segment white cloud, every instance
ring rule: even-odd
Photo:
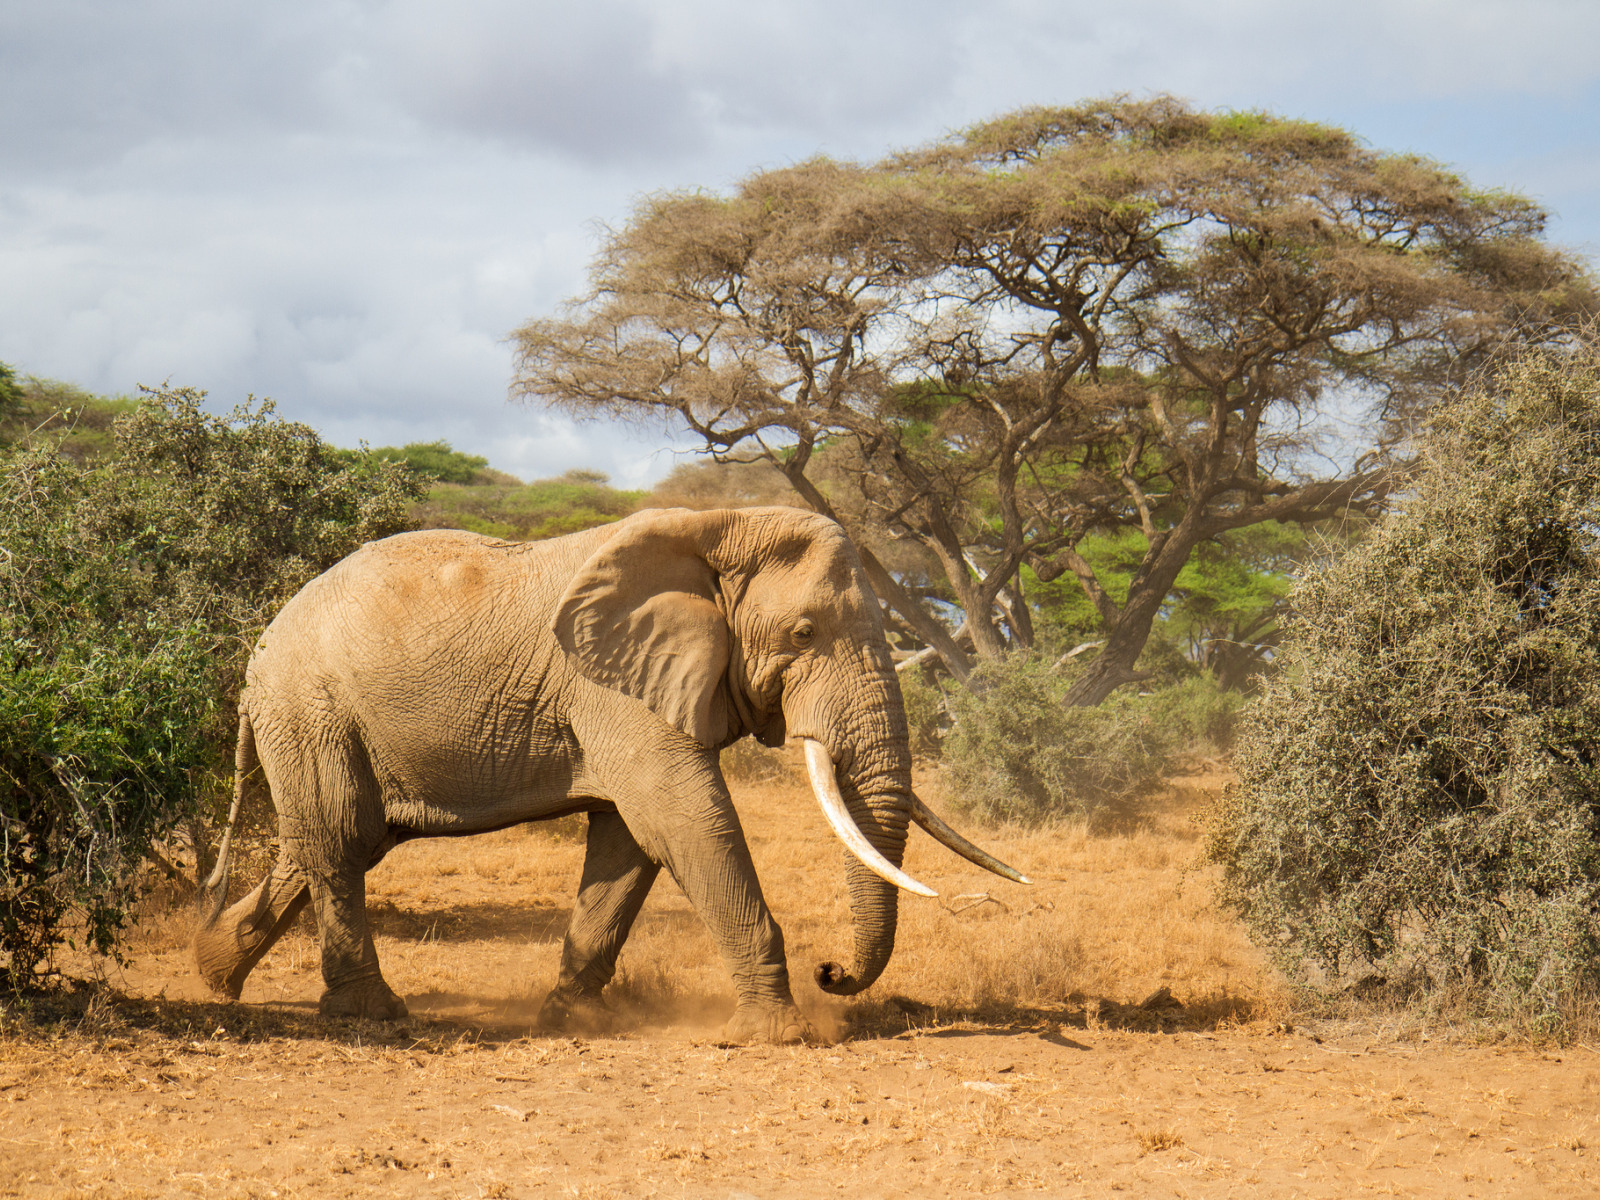
[[[869,158],[1026,103],[1061,103],[1116,91],[1171,91],[1210,106],[1262,107],[1353,126],[1380,146],[1422,150],[1462,164],[1478,183],[1525,187],[1562,212],[1558,237],[1599,245],[1600,7],[1585,1],[1360,0],[1337,9],[1275,0],[1159,1],[1111,7],[1074,0],[753,2],[749,0],[598,0],[584,8],[546,0],[285,0],[269,5],[196,0],[61,1],[0,9],[0,360],[111,392],[166,379],[209,388],[222,407],[254,390],[343,443],[447,439],[524,476],[593,464],[629,482],[664,473],[673,461],[659,432],[604,430],[506,404],[511,329],[581,289],[595,221],[623,220],[633,196],[664,187],[728,184],[749,170],[825,152]]]

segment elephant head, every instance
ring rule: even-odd
[[[852,964],[822,963],[814,977],[824,991],[846,995],[867,988],[883,970],[894,947],[899,886],[931,897],[935,893],[899,870],[911,820],[972,861],[1022,883],[1027,879],[972,846],[931,813],[913,794],[907,722],[879,607],[854,548],[836,522],[789,507],[701,513],[687,510],[646,511],[624,522],[573,578],[552,620],[554,634],[581,674],[596,683],[628,693],[712,753],[748,734],[776,747],[787,737],[803,740],[811,783],[828,820],[852,853],[847,862],[855,941]]]

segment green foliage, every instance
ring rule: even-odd
[[[364,456],[374,462],[401,464],[413,473],[446,483],[469,484],[484,482],[486,475],[491,475],[487,458],[455,451],[446,440],[424,443],[410,443],[402,447],[383,447],[366,451],[339,451],[340,456],[350,462],[359,461]]]
[[[1044,583],[1030,569],[1024,568],[1021,574],[1026,595],[1036,611],[1041,632],[1050,631],[1056,636],[1048,644],[1063,643],[1063,649],[1097,634],[1103,625],[1102,618],[1074,574],[1066,572]],[[1087,534],[1078,544],[1078,552],[1091,564],[1100,583],[1114,603],[1125,604],[1132,578],[1148,549],[1148,541],[1137,529]]]
[[[433,488],[418,512],[424,527],[465,529],[506,540],[537,540],[572,533],[621,519],[637,509],[646,493],[611,488],[604,473],[579,468],[555,479],[540,480],[529,484],[495,484],[472,486],[441,484]]]
[[[1591,351],[1525,358],[1435,419],[1423,446],[1423,472],[1408,505],[1347,556],[1308,575],[1295,590],[1296,620],[1286,668],[1253,710],[1235,759],[1239,780],[1216,817],[1208,848],[1224,869],[1223,896],[1291,968],[1315,965],[1334,980],[1359,972],[1462,990],[1486,1009],[1556,1022],[1566,1000],[1600,982],[1600,396],[1600,357]]]
[[[953,728],[943,741],[944,762],[958,803],[980,819],[1034,822],[1065,815],[1094,815],[1126,808],[1156,787],[1185,753],[1227,745],[1239,696],[1219,691],[1212,682],[1195,674],[1167,680],[1145,694],[1117,693],[1097,707],[1069,706],[1065,701],[1077,671],[1042,657],[1020,654],[979,666],[972,689],[952,688],[946,697]]]
[[[153,841],[202,803],[203,772],[221,763],[206,737],[218,707],[204,631],[191,622],[168,622],[125,602],[128,571],[79,521],[93,482],[66,460],[37,450],[5,461],[0,489],[0,773],[0,952],[9,960],[1,970],[13,988],[26,985],[64,935],[62,926],[74,908],[81,910],[86,943],[101,952],[112,950],[124,916],[130,871]]]
[[[114,546],[129,566],[129,598],[154,607],[195,614],[220,634],[239,634],[261,625],[307,581],[363,543],[411,527],[408,508],[425,485],[402,466],[380,463],[362,470],[325,444],[311,427],[278,419],[271,401],[237,407],[226,417],[211,416],[201,406],[205,394],[190,389],[158,390],[115,426],[115,455],[95,471],[93,500],[84,518],[107,546]]]
[[[1208,671],[1222,688],[1250,690],[1272,667],[1294,575],[1321,547],[1342,543],[1352,534],[1348,527],[1322,533],[1275,521],[1267,521],[1220,535],[1198,545],[1179,574],[1166,603],[1160,628],[1164,635],[1182,644],[1188,656]],[[1361,528],[1359,517],[1349,523]]]
[[[1223,533],[1197,545],[1177,577],[1154,627],[1154,639],[1173,641],[1226,690],[1247,689],[1270,667],[1293,575],[1326,537],[1294,525],[1271,521]],[[1041,648],[1065,648],[1101,636],[1106,624],[1072,573],[1063,573],[1045,583],[1026,567],[1021,571],[1025,592],[1035,612]],[[1147,539],[1137,529],[1086,535],[1077,547],[1114,603],[1125,605],[1131,584],[1150,548]]]
[[[0,428],[22,409],[24,399],[23,389],[17,380],[14,368],[0,361]]]
[[[113,444],[112,428],[116,419],[136,409],[137,399],[97,397],[69,383],[30,376],[19,379],[12,373],[11,380],[14,390],[11,404],[0,402],[0,445],[9,444],[24,448],[49,448],[77,462],[88,463],[111,451]]]
[[[47,447],[0,456],[0,941],[1,971],[14,989],[31,984],[55,947],[81,926],[87,946],[113,953],[137,887],[139,860],[182,819],[207,813],[224,792],[233,733],[231,696],[249,647],[266,617],[304,581],[368,539],[400,530],[417,485],[401,467],[356,471],[340,463],[309,428],[277,420],[269,403],[216,418],[201,409],[199,392],[159,391],[116,423],[111,450],[88,466]]]

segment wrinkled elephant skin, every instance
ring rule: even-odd
[[[595,530],[539,543],[509,543],[454,530],[405,534],[367,545],[306,586],[281,612],[255,646],[240,706],[239,787],[259,762],[280,821],[280,859],[267,879],[224,913],[212,912],[195,939],[199,970],[216,990],[236,997],[249,971],[307,902],[313,906],[321,940],[325,1014],[391,1018],[406,1011],[382,977],[365,914],[364,875],[397,842],[417,837],[465,834],[582,811],[590,814],[586,859],[547,1017],[554,1022],[595,1018],[629,928],[663,866],[703,918],[734,979],[738,1003],[728,1033],[741,1040],[796,1041],[811,1035],[793,1001],[781,932],[767,907],[717,760],[721,748],[747,734],[776,746],[789,735],[819,742],[837,769],[835,795],[866,842],[845,868],[855,931],[852,963],[818,969],[828,991],[857,992],[879,976],[893,948],[898,896],[888,873],[901,862],[912,798],[907,728],[878,607],[852,546],[835,523],[795,509],[652,510]]]

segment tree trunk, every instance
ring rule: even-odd
[[[1182,524],[1164,535],[1152,546],[1130,584],[1128,598],[1115,621],[1108,625],[1104,647],[1066,694],[1065,702],[1071,706],[1096,707],[1118,687],[1145,678],[1134,668],[1148,640],[1152,625],[1199,537]]]
[[[897,613],[941,658],[952,675],[962,684],[966,683],[972,669],[972,661],[960,648],[949,631],[913,597],[902,588],[869,550],[858,544],[857,550],[875,593]]]

